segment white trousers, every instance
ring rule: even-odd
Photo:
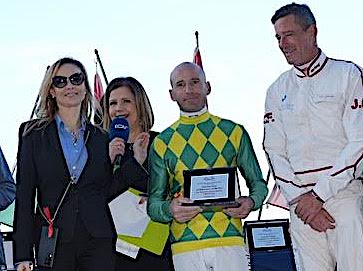
[[[301,221],[294,213],[294,208],[290,211],[291,223],[291,232],[294,249],[295,260],[301,271],[334,271],[337,264],[337,271],[363,271],[363,224],[362,205],[363,189],[361,181],[353,181],[348,187],[326,202],[324,206],[335,220],[335,228],[324,233],[320,233],[312,229]]]
[[[246,271],[250,270],[249,266],[247,253],[245,248],[241,246],[227,246],[223,247],[216,247],[197,250],[189,252],[179,253],[173,256],[173,260],[175,271]]]

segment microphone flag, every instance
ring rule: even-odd
[[[110,141],[117,137],[123,139],[125,143],[128,141],[129,135],[129,125],[128,120],[122,117],[116,117],[111,123],[109,131],[109,135]]]

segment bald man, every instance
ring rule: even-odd
[[[267,187],[262,175],[249,135],[243,126],[228,120],[210,114],[207,107],[207,97],[210,93],[210,86],[202,69],[193,63],[185,62],[175,67],[170,76],[171,87],[170,92],[171,100],[178,104],[180,111],[180,118],[173,124],[156,137],[151,148],[149,159],[151,179],[149,191],[148,210],[150,217],[154,220],[170,224],[170,237],[172,245],[173,259],[174,266],[176,271],[187,271],[194,270],[203,271],[248,270],[244,241],[241,235],[242,229],[241,219],[245,218],[253,210],[257,210],[262,204],[267,194]],[[241,204],[239,208],[227,208],[220,211],[206,211],[198,206],[185,206],[181,205],[192,201],[183,195],[183,170],[214,168],[221,167],[238,167],[247,184],[249,191],[249,196],[238,196],[236,200]]]

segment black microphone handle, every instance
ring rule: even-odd
[[[124,155],[119,154],[117,155],[116,156],[114,164],[117,165],[121,166],[123,162],[123,159]]]
[[[120,154],[116,155],[115,161],[114,163],[115,165],[119,165],[120,167],[125,163],[128,158],[130,158],[130,153],[127,153],[127,152],[126,148],[124,154]]]

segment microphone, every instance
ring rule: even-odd
[[[118,137],[123,139],[125,143],[128,141],[129,135],[129,124],[127,120],[127,119],[124,118],[119,116],[120,117],[116,117],[111,123],[109,131],[109,137],[111,142],[113,139]]]
[[[128,120],[123,117],[119,116],[115,118],[114,118],[110,125],[109,132],[109,137],[111,142],[114,138],[119,138],[123,139],[125,143],[127,143],[129,136],[129,130],[130,132]],[[121,164],[122,155],[117,155],[114,163]]]

